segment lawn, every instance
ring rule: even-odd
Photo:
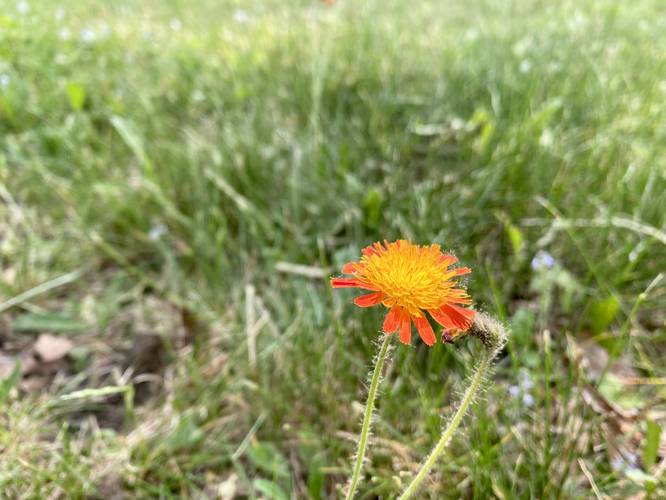
[[[351,291],[332,291],[328,279],[372,241],[406,238],[419,243],[439,243],[473,271],[465,281],[477,309],[496,316],[510,328],[510,339],[476,403],[422,491],[421,498],[664,498],[666,489],[666,385],[666,6],[661,0],[611,1],[474,0],[466,2],[337,1],[87,0],[0,0],[0,498],[338,498],[349,474],[382,318],[380,309],[357,309]],[[452,413],[481,349],[475,339],[463,338],[452,344],[395,343],[384,377],[359,498],[393,498],[403,490]]]

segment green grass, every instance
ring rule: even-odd
[[[216,497],[226,488],[241,497],[334,498],[347,477],[363,410],[359,409],[381,319],[380,310],[356,310],[348,292],[332,293],[325,279],[284,272],[284,263],[313,266],[333,275],[372,240],[403,238],[443,244],[474,270],[467,286],[478,306],[512,325],[512,337],[487,390],[434,472],[424,495],[433,498],[589,498],[593,493],[581,461],[601,493],[615,498],[665,487],[657,465],[643,465],[645,421],[664,423],[665,390],[658,382],[629,386],[625,376],[665,378],[664,266],[666,253],[666,12],[660,0],[513,1],[401,2],[310,2],[120,1],[30,1],[28,14],[19,13],[14,1],[0,0],[0,305],[0,346],[7,354],[46,330],[70,336],[81,349],[69,369],[37,392],[7,385],[0,415],[0,497],[87,497],[124,489],[130,497]],[[437,438],[479,350],[471,340],[452,345],[397,347],[381,393],[362,493],[364,498],[397,496]],[[145,332],[162,336],[166,359],[157,388],[145,401],[89,395],[72,401],[61,397],[81,388],[129,387],[121,355]],[[603,381],[575,354],[575,345],[591,337],[612,357]],[[594,384],[608,401],[640,412],[616,431],[617,415],[589,402]],[[106,426],[90,409],[115,405],[122,425]],[[551,270],[532,270],[530,263],[538,250],[548,251],[557,261]],[[20,295],[73,271],[61,286]],[[618,449],[636,457],[634,467],[617,466]],[[509,395],[521,384],[530,397]]]

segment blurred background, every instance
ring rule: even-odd
[[[466,283],[478,309],[494,314],[511,327],[511,338],[484,393],[429,480],[422,498],[660,498],[665,494],[666,355],[666,6],[661,0],[609,1],[480,0],[443,2],[137,0],[0,0],[0,498],[337,498],[349,470],[383,311],[355,309],[350,291],[332,292],[327,280],[372,241],[402,238],[443,245],[474,271]],[[437,438],[480,351],[473,339],[450,345],[396,347],[383,385],[360,498],[390,498],[398,494]]]

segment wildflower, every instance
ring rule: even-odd
[[[611,466],[614,470],[624,472],[626,473],[637,467],[637,458],[635,454],[630,452],[626,452],[625,454],[616,454],[611,461]]]
[[[555,260],[552,255],[547,252],[548,251],[539,250],[534,257],[531,262],[531,266],[533,270],[545,269],[549,269],[555,266]]]
[[[372,292],[358,297],[354,301],[358,307],[371,307],[380,303],[389,309],[383,324],[383,330],[387,335],[399,331],[399,340],[407,345],[411,340],[411,323],[414,323],[423,342],[430,346],[434,345],[436,338],[426,312],[444,328],[443,340],[450,341],[454,332],[465,331],[469,328],[476,312],[459,305],[471,305],[471,299],[463,289],[457,287],[456,277],[472,272],[468,267],[449,268],[458,261],[456,257],[442,252],[439,245],[420,246],[403,239],[393,242],[375,243],[363,250],[361,260],[345,264],[342,271],[353,278],[331,277],[331,285],[335,288],[358,288]]]

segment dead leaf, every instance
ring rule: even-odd
[[[54,362],[63,358],[69,353],[74,346],[72,341],[63,337],[58,337],[48,334],[41,334],[33,346],[34,353],[38,356],[40,360],[46,363]]]
[[[239,478],[235,473],[231,473],[226,479],[217,485],[217,496],[221,499],[227,500],[235,498],[238,490],[239,482]]]

